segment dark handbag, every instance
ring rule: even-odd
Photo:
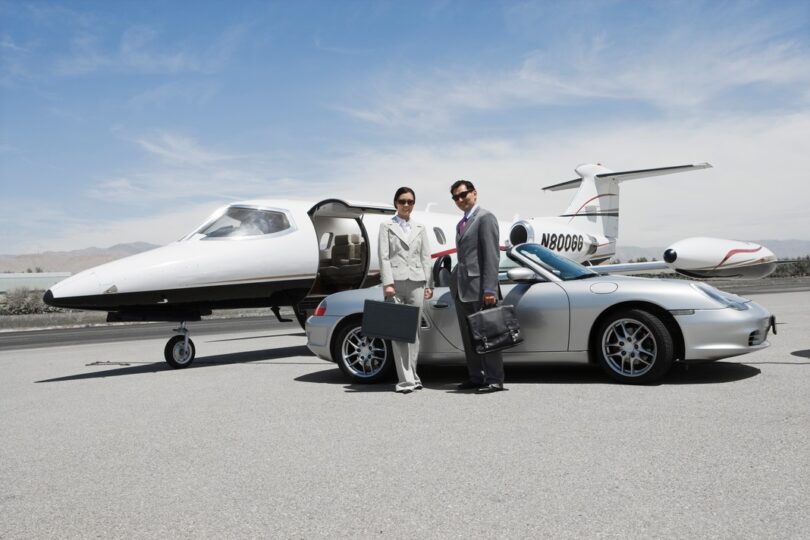
[[[362,333],[369,337],[380,338],[411,343],[415,342],[420,322],[420,310],[418,306],[402,304],[391,301],[385,301],[365,300],[362,323]]]
[[[523,341],[519,323],[513,305],[502,305],[495,307],[484,309],[467,316],[470,330],[470,336],[477,354],[485,354],[514,347]]]

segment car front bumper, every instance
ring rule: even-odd
[[[684,339],[684,360],[715,360],[745,354],[769,347],[767,339],[769,330],[774,323],[772,316],[766,309],[754,302],[748,302],[746,310],[738,311],[730,308],[711,310],[695,310],[693,314],[674,314],[681,328]]]

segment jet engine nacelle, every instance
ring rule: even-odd
[[[513,246],[529,242],[535,242],[535,234],[533,225],[529,221],[521,220],[512,224],[509,234],[509,243]]]
[[[769,249],[755,243],[704,237],[696,237],[678,241],[667,248],[664,253],[663,259],[671,269],[686,276],[698,278],[759,278],[767,276],[774,271],[777,265],[777,258]]]

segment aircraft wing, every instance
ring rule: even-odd
[[[647,262],[628,263],[606,264],[593,266],[589,268],[599,273],[604,274],[620,273],[625,274],[640,274],[647,273],[676,272],[664,261],[649,261]]]

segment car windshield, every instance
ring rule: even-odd
[[[223,238],[257,236],[277,233],[290,228],[290,223],[286,215],[282,212],[239,206],[231,206],[226,209],[225,213],[213,221],[200,228],[196,233],[209,238]]]
[[[542,267],[555,275],[564,281],[589,278],[597,276],[598,274],[579,264],[537,244],[527,243],[518,246],[514,248],[519,254]]]

